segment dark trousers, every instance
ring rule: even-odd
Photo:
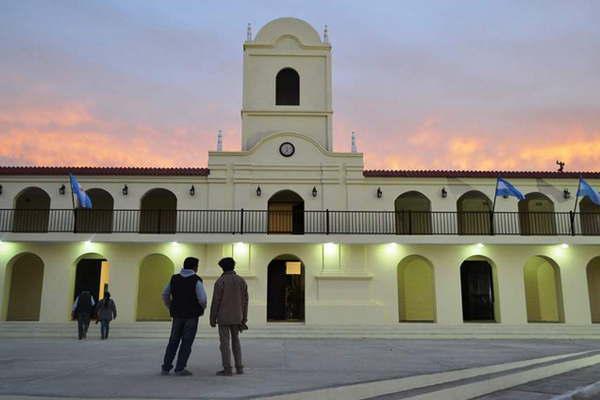
[[[88,313],[80,313],[77,315],[78,323],[78,338],[81,339],[86,338],[90,322],[90,314]]]
[[[231,361],[231,350],[233,350],[234,362],[237,369],[243,368],[242,360],[241,347],[239,337],[240,330],[239,329],[239,325],[220,325],[218,326],[220,342],[220,348],[222,359],[222,363],[225,370],[229,370],[232,368]],[[230,339],[231,341],[231,347],[230,344]]]
[[[179,347],[178,357],[175,369],[176,372],[185,369],[197,331],[198,323],[198,317],[195,318],[173,318],[171,332],[169,342],[166,349],[162,369],[165,371],[170,371],[173,366],[172,364]]]
[[[101,323],[100,329],[101,335],[101,339],[107,339],[109,334],[109,327],[110,321],[108,320],[100,320],[100,325]]]

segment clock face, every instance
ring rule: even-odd
[[[289,142],[285,142],[280,145],[279,150],[280,154],[285,157],[289,157],[293,155],[295,151],[295,148],[293,144]]]

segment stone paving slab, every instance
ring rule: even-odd
[[[477,400],[530,400],[548,400],[565,393],[594,383],[600,381],[600,365],[595,365],[590,367],[580,369],[556,376],[532,382],[512,388],[512,389],[494,393],[477,398]]]
[[[188,368],[194,373],[193,377],[158,376],[166,339],[162,340],[152,339],[121,339],[80,341],[69,339],[0,339],[0,395],[68,396],[109,398],[116,397],[231,399],[278,393],[295,392],[318,388],[474,367],[596,349],[600,342],[587,340],[445,340],[305,339],[242,339],[246,369],[246,375],[227,378],[214,376],[214,372],[220,368],[220,358],[216,341],[204,339],[196,340]]]

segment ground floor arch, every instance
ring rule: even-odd
[[[267,321],[272,322],[283,321],[294,322],[303,322],[305,319],[305,266],[301,259],[291,254],[283,254],[272,259],[268,266],[267,299]]]
[[[424,257],[414,255],[404,258],[398,265],[397,270],[398,292],[399,322],[435,322],[435,297],[434,270],[432,264]]]
[[[461,292],[463,321],[467,322],[471,321],[482,322],[495,322],[499,321],[499,311],[496,297],[497,289],[495,269],[492,262],[484,257],[476,256],[463,261],[460,268],[461,284]]]
[[[162,321],[170,319],[169,312],[162,302],[161,294],[165,286],[169,281],[174,271],[174,264],[172,260],[166,256],[161,254],[152,254],[145,257],[140,264],[139,272],[137,304],[136,319],[139,321]]]
[[[591,260],[588,264],[586,269],[587,277],[588,289],[590,305],[591,319],[591,323],[600,323],[600,255]]]
[[[527,316],[528,322],[564,322],[564,315],[562,297],[562,291],[559,267],[554,261],[549,258],[541,256],[533,256],[527,260],[524,269],[524,276]]]
[[[11,321],[38,321],[40,316],[40,311],[42,292],[44,269],[44,263],[40,257],[32,253],[24,253],[16,256],[7,264],[7,271],[6,280],[8,284],[8,293],[6,315],[6,320]]]
[[[78,258],[75,265],[75,276],[74,293],[73,298],[75,299],[82,291],[86,290],[91,293],[95,302],[103,297],[104,293],[108,288],[110,269],[109,261],[102,255],[95,253],[89,253]]]

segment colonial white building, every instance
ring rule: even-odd
[[[584,198],[573,211],[579,175],[596,187],[600,186],[600,173],[546,172],[363,170],[363,153],[334,151],[332,142],[331,45],[307,23],[290,17],[272,21],[244,43],[244,66],[241,150],[209,152],[207,168],[128,168],[0,167],[0,320],[67,322],[73,298],[85,287],[98,296],[108,286],[120,309],[117,323],[168,319],[168,315],[160,300],[160,290],[187,255],[200,258],[200,273],[209,291],[220,272],[216,263],[222,256],[234,256],[238,272],[247,279],[250,290],[250,326],[268,326],[284,320],[317,325],[371,324],[401,327],[412,321],[456,325],[471,321],[496,322],[499,326],[551,322],[585,326],[600,321],[600,209]],[[93,201],[93,210],[73,210],[67,173],[75,174]],[[505,177],[527,194],[525,201],[499,197],[492,212],[497,176]]]

